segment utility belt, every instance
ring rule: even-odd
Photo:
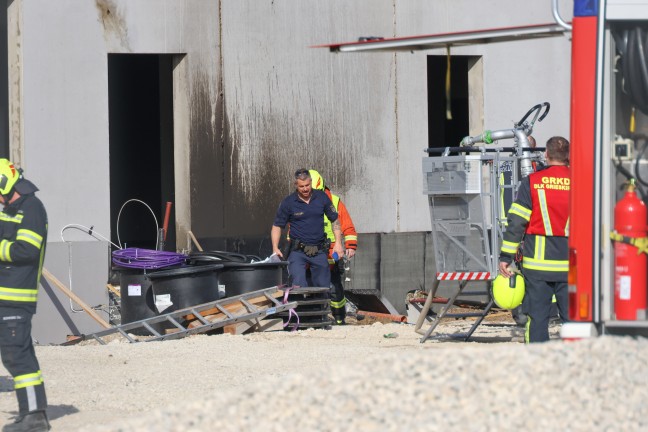
[[[292,241],[291,250],[296,250],[304,252],[305,255],[312,257],[316,255],[321,251],[328,253],[330,245],[330,241],[328,238],[321,243],[317,245],[309,245],[305,243],[300,240],[294,239]]]

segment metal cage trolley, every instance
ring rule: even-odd
[[[469,331],[437,337],[468,340],[494,305],[489,287],[498,273],[499,251],[507,223],[506,214],[515,197],[515,193],[522,178],[533,172],[533,162],[541,159],[540,148],[530,148],[528,138],[536,121],[541,121],[549,111],[549,103],[535,105],[512,129],[486,131],[477,137],[465,137],[460,147],[430,148],[425,150],[430,156],[422,159],[423,183],[423,193],[427,195],[431,220],[433,244],[436,264],[436,275],[415,327],[415,331],[423,335],[421,342],[429,339],[442,318],[477,317]],[[487,296],[488,300],[482,312],[454,314],[449,313],[459,296],[469,295]],[[441,281],[450,281],[451,294],[437,315],[431,319],[428,328],[424,329],[423,325],[429,313]],[[487,146],[474,146],[478,143],[491,144],[502,139],[514,139],[515,145],[511,147]],[[473,291],[465,289],[469,284],[487,286],[485,291]],[[534,118],[529,123],[525,120],[534,112]]]

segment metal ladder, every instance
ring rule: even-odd
[[[442,318],[459,318],[476,317],[477,319],[466,333],[457,333],[440,335],[436,336],[437,338],[468,340],[490,311],[494,303],[493,299],[488,292],[472,292],[464,293],[463,291],[469,281],[460,281],[458,288],[441,309],[437,315],[430,321],[430,326],[426,329],[422,329],[423,324],[431,309],[434,297],[441,281],[436,278],[424,305],[420,312],[419,317],[415,326],[415,331],[423,336],[420,341],[422,343],[429,339]],[[481,312],[459,313],[448,313],[449,309],[454,306],[455,301],[461,295],[480,295],[488,295],[489,301]]]
[[[284,291],[279,287],[272,287],[194,306],[138,321],[116,326],[109,329],[87,335],[83,335],[79,338],[61,345],[70,345],[86,340],[94,339],[104,346],[107,342],[104,338],[110,335],[117,334],[132,343],[178,339],[194,334],[202,333],[232,324],[261,318],[297,307],[297,302],[283,303],[275,297],[276,293]],[[150,335],[140,339],[130,334],[134,330],[143,330],[149,331]],[[253,304],[252,300],[263,297],[269,301],[271,306]],[[166,325],[171,324],[170,332],[166,333],[154,328],[156,324]],[[239,305],[245,312],[227,310],[230,305]],[[197,325],[183,324],[189,320]],[[212,320],[207,318],[215,316],[219,317]]]

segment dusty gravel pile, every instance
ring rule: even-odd
[[[36,348],[47,381],[53,430],[68,431],[297,431],[508,430],[512,429],[586,431],[600,430],[621,431],[646,430],[648,422],[648,340],[617,337],[603,337],[586,341],[568,343],[557,341],[529,347],[517,342],[476,343],[429,341],[421,344],[411,325],[375,324],[368,326],[351,326],[295,332],[257,333],[244,336],[199,336],[176,341],[132,345],[116,342],[106,346],[42,347]],[[481,326],[475,336],[504,338],[520,331],[512,326]],[[0,381],[0,416],[6,417],[16,408],[13,396]],[[453,333],[464,324],[454,322],[443,329]],[[0,379],[7,373],[0,368]]]

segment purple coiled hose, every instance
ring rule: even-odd
[[[112,261],[116,266],[139,269],[156,269],[183,264],[189,256],[173,252],[161,251],[137,248],[124,248],[126,249],[117,250],[112,253]]]

